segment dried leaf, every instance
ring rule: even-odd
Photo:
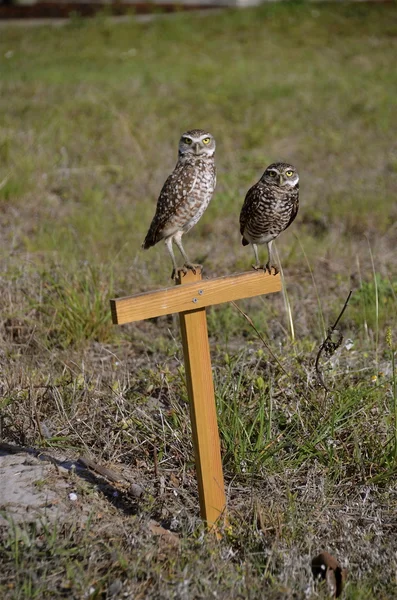
[[[316,580],[321,579],[326,581],[328,589],[332,597],[337,598],[341,595],[347,576],[347,569],[342,569],[340,565],[334,557],[327,552],[323,552],[312,559],[312,571],[313,575]]]
[[[173,473],[171,473],[170,477],[170,481],[175,488],[179,487],[179,480],[177,476]]]
[[[152,534],[159,537],[171,545],[175,546],[179,546],[179,536],[176,534],[164,528],[160,525],[154,521],[149,521],[149,529]]]

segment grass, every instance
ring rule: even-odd
[[[397,297],[396,220],[397,162],[393,98],[397,94],[395,6],[391,4],[310,4],[285,2],[205,16],[183,14],[144,23],[114,23],[104,17],[74,21],[62,27],[6,27],[0,35],[0,289],[1,433],[3,441],[39,449],[64,462],[85,453],[142,486],[144,494],[137,500],[125,489],[69,472],[57,493],[67,509],[58,522],[14,522],[2,527],[0,589],[3,599],[68,598],[327,598],[327,590],[312,581],[309,560],[323,549],[332,553],[350,570],[345,599],[389,599],[396,597],[396,367]],[[232,304],[209,309],[208,320],[231,527],[220,542],[204,536],[200,520],[178,322],[171,316],[117,328],[110,323],[108,298],[169,285],[170,260],[161,246],[144,253],[140,248],[162,183],[175,164],[178,137],[190,127],[207,127],[217,138],[218,187],[206,214],[186,239],[186,249],[195,261],[204,263],[206,277],[249,269],[253,256],[239,243],[238,216],[244,195],[270,162],[280,159],[296,164],[301,177],[301,207],[296,223],[276,241],[287,292],[238,303],[263,338]],[[335,392],[328,395],[317,383],[313,363],[327,327],[335,321],[351,288],[354,295],[339,327],[345,339],[334,355],[320,361],[324,379]],[[174,532],[172,537],[152,533],[153,521]],[[53,489],[53,479],[43,477],[35,487]],[[73,507],[67,500],[67,490],[75,491],[80,501]]]

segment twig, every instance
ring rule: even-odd
[[[155,445],[153,445],[153,451],[154,469],[154,474],[157,479],[159,475],[158,463],[158,460],[157,449]]]
[[[339,315],[333,326],[328,329],[326,338],[321,345],[318,352],[315,363],[315,368],[318,380],[324,389],[328,392],[332,392],[332,390],[325,385],[324,379],[319,367],[319,363],[323,350],[328,357],[332,356],[335,352],[340,346],[343,340],[343,335],[339,334],[337,341],[332,341],[332,336],[336,329],[336,328],[344,313],[350,300],[352,293],[351,289]]]
[[[31,399],[31,389],[29,388],[28,392],[29,400],[30,400],[33,407],[34,418],[36,422],[41,443],[43,443],[44,439],[43,431],[42,428],[38,413],[36,402],[35,400]]]
[[[8,173],[0,183],[0,190],[6,185],[9,179],[10,175]]]
[[[123,477],[117,474],[109,469],[98,464],[91,459],[86,456],[79,456],[78,461],[76,461],[85,467],[85,468],[90,469],[94,471],[106,479],[112,482],[112,483],[116,483],[126,481]]]

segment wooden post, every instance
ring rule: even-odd
[[[111,300],[112,319],[115,324],[122,324],[176,312],[180,313],[180,320],[193,438],[200,503],[200,513],[209,528],[214,528],[219,518],[225,514],[225,496],[216,410],[206,319],[206,307],[226,302],[281,291],[281,282],[279,274],[273,275],[259,271],[245,273],[203,281],[199,271],[194,274],[189,270],[186,275],[180,277],[175,287],[139,294],[129,297]]]
[[[217,418],[207,327],[206,307],[180,313],[180,321],[190,412],[200,503],[200,510],[201,516],[209,528],[213,527],[225,511],[226,505]],[[177,285],[186,284],[201,281],[201,271],[197,270],[195,275],[190,271],[184,276],[178,278]],[[191,303],[194,304],[194,296]]]

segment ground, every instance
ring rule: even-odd
[[[349,573],[343,596],[350,599],[396,598],[396,551],[397,380],[395,366],[397,326],[396,243],[397,150],[395,129],[397,10],[394,4],[276,4],[201,16],[177,15],[144,23],[113,23],[104,15],[87,22],[76,17],[66,27],[8,28],[0,36],[0,306],[0,433],[1,505],[0,592],[6,600],[34,598],[327,598],[329,592],[311,576],[311,558],[328,550]],[[110,321],[109,299],[170,285],[170,260],[162,244],[144,252],[141,247],[162,184],[175,164],[179,134],[192,127],[207,127],[217,139],[218,184],[214,198],[199,224],[186,236],[185,245],[191,259],[203,264],[206,278],[250,269],[253,254],[241,245],[237,219],[246,191],[273,160],[293,162],[301,176],[301,207],[296,221],[277,241],[277,260],[282,273],[283,293],[237,303],[247,317],[230,304],[207,310],[229,520],[220,540],[206,534],[200,519],[178,319],[175,315],[115,328]],[[337,330],[344,337],[336,351],[321,357],[319,367],[328,391],[319,382],[315,367],[318,349],[341,310],[350,290],[354,292]]]

